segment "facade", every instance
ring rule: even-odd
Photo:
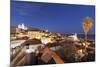
[[[27,32],[28,34],[29,39],[36,39],[34,38],[38,39],[41,39],[42,38],[42,34],[44,34],[39,31],[29,31]]]

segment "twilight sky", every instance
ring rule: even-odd
[[[90,33],[94,33],[95,31],[95,7],[93,6],[81,5],[63,4],[45,3],[33,2],[29,2],[15,1],[11,1],[11,25],[16,26],[21,23],[23,23],[27,26],[30,26],[34,28],[47,29],[52,32],[70,33],[82,33],[83,31],[82,26],[82,22],[84,18],[88,16],[92,19],[94,24],[90,31],[88,32]]]

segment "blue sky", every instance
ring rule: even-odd
[[[93,6],[80,5],[64,4],[45,3],[33,2],[29,2],[15,1],[11,1],[11,25],[14,25],[15,26],[21,23],[23,23],[27,26],[30,26],[34,28],[34,27],[36,28],[45,29],[43,30],[47,29],[52,32],[68,33],[82,33],[83,31],[82,26],[82,22],[84,18],[88,16],[92,19],[94,24],[90,31],[88,32],[90,33],[94,33],[95,31],[95,7]]]

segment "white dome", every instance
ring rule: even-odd
[[[24,24],[24,23],[21,24],[20,25],[19,23],[18,28],[26,30],[28,29]]]
[[[77,33],[73,34],[75,35],[68,36],[72,38],[73,38],[74,41],[79,41],[78,36],[77,38]]]

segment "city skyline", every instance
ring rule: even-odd
[[[93,21],[93,25],[94,24],[90,31],[88,32],[92,33],[95,33],[95,8],[94,6],[82,5],[63,4],[47,3],[31,2],[25,2],[19,1],[21,2],[17,1],[11,1],[11,25],[15,26],[21,23],[23,23],[27,26],[29,26],[45,30],[47,29],[51,32],[55,32],[68,33],[81,33],[83,32],[82,25],[82,21],[83,21],[85,17],[89,16]]]

